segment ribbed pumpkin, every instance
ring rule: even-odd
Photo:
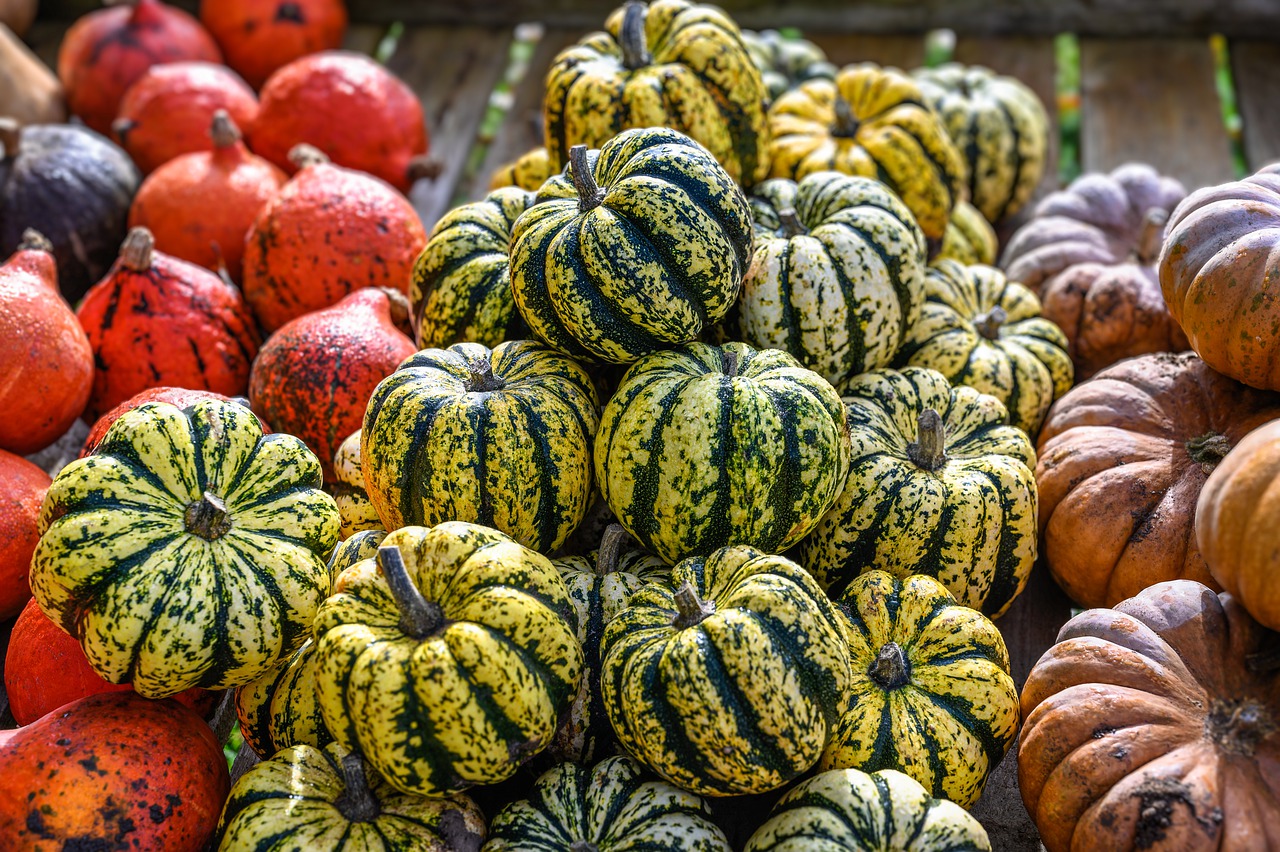
[[[333,458],[333,478],[331,489],[341,517],[340,537],[345,540],[360,532],[382,528],[381,521],[367,493],[360,456],[361,430],[357,429],[340,444]]]
[[[792,789],[775,806],[768,821],[757,830],[748,841],[745,852],[789,852],[803,850],[838,852],[991,852],[990,841],[982,824],[953,802],[932,797],[915,780],[892,769],[869,774],[853,769],[823,772]]]
[[[240,852],[244,850],[287,849],[330,852],[458,852],[479,849],[485,835],[483,815],[468,797],[429,798],[398,793],[368,768],[360,756],[334,743],[322,749],[303,744],[285,750],[243,775],[232,788],[217,829],[218,852]]]
[[[984,264],[991,265],[996,262],[998,251],[998,239],[995,230],[978,209],[964,199],[956,204],[945,230],[941,246],[934,260],[951,259],[965,265]]]
[[[0,619],[6,620],[19,614],[31,597],[28,576],[31,557],[39,538],[38,520],[42,501],[51,481],[47,472],[21,457],[0,449]]]
[[[264,435],[255,417],[242,405],[209,400],[184,409],[153,402],[121,415],[94,454],[72,462],[57,475],[46,496],[40,519],[42,536],[32,560],[31,586],[42,610],[79,639],[94,670],[113,683],[129,682],[145,697],[164,697],[194,686],[219,690],[255,679],[299,647],[331,582],[323,560],[337,541],[339,518],[332,500],[320,490],[320,464],[297,438],[280,434]]]
[[[939,579],[961,603],[994,617],[1004,612],[1026,583],[1036,557],[1036,520],[1035,453],[1025,433],[1007,424],[1006,408],[996,399],[967,387],[951,387],[942,374],[922,368],[868,372],[847,385],[844,400],[853,447],[848,481],[840,498],[798,550],[799,560],[836,597],[840,597],[860,573],[879,568],[899,577],[923,573]]]
[[[667,780],[699,795],[727,796],[768,791],[788,783],[817,763],[852,683],[847,631],[834,607],[811,575],[792,561],[745,546],[733,546],[675,565],[669,583],[651,583],[640,589],[606,627],[603,643],[602,694],[604,706],[619,741],[629,753]]]
[[[391,785],[400,791],[436,796],[506,779],[552,740],[559,716],[580,683],[583,656],[574,633],[574,616],[565,584],[550,561],[497,531],[464,522],[447,522],[431,528],[405,527],[387,535],[375,558],[359,562],[338,575],[332,596],[321,606],[313,625],[318,644],[318,693],[325,724],[339,743],[362,750],[366,758]]]
[[[335,580],[342,572],[360,562],[374,558],[380,545],[387,535],[387,531],[380,529],[361,531],[342,541],[334,548],[328,564],[330,576]]]
[[[334,741],[324,725],[316,693],[316,647],[313,639],[308,639],[288,659],[259,678],[236,689],[235,708],[244,742],[263,760],[286,748],[302,744],[322,748]]]
[[[999,630],[982,614],[959,604],[940,582],[919,574],[900,580],[883,571],[871,571],[854,580],[836,604],[847,615],[853,677],[850,693],[820,762],[821,769],[900,770],[918,782],[932,795],[971,808],[981,795],[988,775],[1002,760],[1015,739],[1020,716],[1018,692],[1010,674],[1009,654]]]
[[[305,55],[340,47],[347,27],[347,13],[343,0],[219,0],[200,4],[200,20],[219,44],[227,64],[241,74],[254,88],[260,88],[274,71]]]
[[[506,187],[514,187],[535,193],[553,173],[548,150],[543,146],[530,150],[513,161],[497,168],[490,179],[490,191]]]
[[[1010,422],[1035,437],[1053,401],[1072,388],[1073,368],[1063,331],[1041,316],[1041,303],[1030,290],[1007,278],[999,269],[987,266],[966,266],[947,259],[931,266],[925,280],[926,300],[919,320],[910,330],[896,360],[899,366],[920,366],[938,370],[956,385],[967,385],[998,398],[1007,407]]]
[[[516,222],[512,231],[511,276],[516,305],[537,338],[579,359],[629,363],[646,354],[691,340],[725,315],[734,303],[751,258],[752,237],[749,207],[745,195],[707,151],[685,135],[662,127],[627,131],[605,143],[597,153],[575,146],[569,169],[543,185],[533,204]]]
[[[208,391],[162,386],[140,392],[99,417],[91,427],[78,457],[83,457],[94,452],[105,437],[111,426],[123,414],[148,402],[166,402],[183,409],[197,402],[208,400],[218,400],[226,402],[237,402],[247,406],[248,402],[244,397],[234,398]],[[264,434],[268,434],[271,429],[262,423]]]
[[[511,286],[510,257],[512,228],[517,218],[528,209],[535,196],[522,189],[508,187],[492,191],[485,199],[453,209],[436,224],[425,247],[414,263],[410,296],[416,339],[420,348],[441,348],[464,342],[474,342],[489,347],[528,336],[528,328],[516,308]]]
[[[814,172],[831,170],[882,180],[900,197],[915,216],[928,239],[941,240],[956,202],[964,196],[966,163],[947,134],[940,118],[926,106],[918,82],[896,69],[865,63],[842,68],[833,81],[820,79],[808,81],[777,99],[769,109],[771,176],[798,180]]]
[[[757,32],[748,30],[741,31],[743,41],[753,62],[759,70],[769,99],[773,100],[797,85],[812,79],[834,79],[838,69],[827,58],[826,54],[816,44],[803,39],[784,36],[774,29]]]
[[[839,496],[848,471],[849,441],[840,397],[826,381],[779,350],[757,350],[731,342],[721,347],[695,343],[646,357],[631,368],[603,413],[595,444],[595,479],[607,504],[623,526],[649,550],[671,564],[691,555],[705,555],[722,546],[740,543],[778,554],[799,541],[814,527]]]
[[[659,780],[651,779],[640,765],[626,756],[605,759],[589,769],[572,763],[561,764],[539,777],[528,797],[511,803],[495,816],[484,852],[535,852],[651,850],[655,852],[730,852],[731,847],[720,828],[712,821],[710,809],[700,797]]]

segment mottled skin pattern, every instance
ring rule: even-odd
[[[827,771],[798,785],[776,805],[770,818],[750,839],[744,852],[992,852],[986,831],[977,820],[953,802],[933,798],[913,779],[892,769],[869,774],[853,769]]]
[[[951,259],[965,265],[982,264],[995,265],[998,252],[998,238],[994,229],[981,212],[966,200],[959,200],[956,205],[946,228],[941,245],[935,260]]]
[[[293,655],[258,679],[235,689],[235,708],[244,740],[260,758],[267,759],[283,749],[300,744],[321,748],[334,741],[324,724],[316,693],[316,644],[308,638]]]
[[[199,11],[200,20],[221,47],[227,64],[256,89],[260,89],[274,71],[308,54],[340,48],[348,21],[345,3],[340,0],[221,0],[217,2],[201,4]]]
[[[381,521],[367,493],[360,459],[361,429],[357,429],[340,444],[333,460],[334,475],[330,488],[340,513],[342,521],[340,536],[344,541],[361,532],[381,529]]]
[[[329,559],[328,568],[330,575],[335,581],[341,572],[360,562],[375,557],[378,548],[387,535],[386,531],[381,529],[373,529],[359,532],[338,544]]]
[[[0,449],[0,618],[9,619],[19,613],[30,599],[31,594],[27,577],[31,558],[39,538],[38,519],[42,502],[51,480],[45,471],[19,456]]]
[[[192,390],[179,387],[161,386],[143,391],[126,400],[99,417],[92,426],[79,455],[82,458],[94,452],[105,437],[111,426],[123,414],[148,402],[165,402],[184,409],[197,402],[211,400],[230,402],[248,403],[243,397],[235,399],[214,392],[202,390]],[[269,434],[271,429],[259,420],[265,434]]]
[[[543,146],[530,150],[513,161],[497,168],[491,177],[490,190],[495,190],[505,187],[515,187],[531,192],[537,192],[545,181],[552,176],[553,172],[547,148]]]
[[[11,734],[0,756],[0,832],[6,848],[28,852],[135,852],[142,849],[170,852],[200,852],[212,836],[230,784],[225,757],[209,726],[190,710],[173,701],[150,701],[128,691],[89,696]]]
[[[730,852],[731,847],[720,828],[713,823],[709,807],[700,797],[650,776],[639,763],[625,756],[607,758],[590,768],[571,763],[559,765],[538,778],[529,797],[511,803],[495,816],[484,852],[562,852],[586,843],[599,852]]]
[[[775,99],[798,84],[817,78],[834,79],[838,69],[830,62],[820,47],[807,40],[785,37],[775,30],[766,30],[759,32],[743,29],[741,36],[753,62],[760,71],[769,99]]]

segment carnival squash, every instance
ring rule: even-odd
[[[759,32],[747,30],[741,32],[742,38],[752,60],[760,72],[769,100],[774,100],[799,84],[812,79],[834,79],[838,69],[828,59],[820,47],[808,40],[784,36],[776,30],[768,29]]]
[[[941,246],[934,260],[951,259],[965,265],[985,264],[990,265],[995,264],[998,252],[998,240],[996,232],[980,211],[966,200],[957,201],[945,230]]]
[[[219,0],[200,3],[200,20],[218,43],[228,65],[240,74],[255,88],[261,88],[273,72],[295,60],[309,54],[340,47],[346,30],[347,14],[343,0]]]
[[[553,173],[549,155],[546,147],[542,146],[531,150],[512,161],[497,168],[491,177],[489,187],[491,191],[506,187],[514,187],[535,193]]]
[[[184,409],[197,402],[212,400],[227,402],[236,402],[248,406],[248,401],[244,398],[231,398],[214,392],[166,386],[161,386],[140,392],[99,417],[91,426],[78,457],[83,457],[94,452],[105,437],[111,426],[123,414],[148,402],[165,402]],[[270,433],[269,427],[262,423],[264,434]]]
[[[235,689],[235,709],[244,742],[262,759],[267,759],[284,749],[299,745],[323,748],[334,741],[323,722],[316,691],[316,644],[310,637],[289,658],[257,679]]]
[[[344,541],[361,532],[382,528],[381,520],[368,496],[364,479],[360,447],[362,430],[357,429],[340,444],[333,458],[333,479],[331,483],[331,491],[338,507],[342,522],[340,536]]]

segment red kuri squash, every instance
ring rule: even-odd
[[[28,574],[32,554],[39,539],[38,520],[43,498],[52,480],[45,471],[19,456],[0,450],[0,620],[6,620],[19,613],[31,597]]]
[[[274,71],[308,54],[340,47],[347,26],[347,13],[342,0],[218,0],[211,2],[200,3],[200,19],[217,41],[224,54],[227,63],[256,88],[260,88]]]

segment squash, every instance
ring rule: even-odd
[[[303,56],[320,51],[340,48],[347,26],[347,13],[343,0],[221,0],[200,4],[200,20],[218,43],[228,65],[242,75],[254,88],[261,88],[274,71]]]
[[[774,100],[797,85],[812,79],[834,79],[838,69],[828,59],[820,47],[804,39],[784,36],[776,30],[767,29],[759,32],[744,29],[741,33],[742,39],[753,62],[760,72],[769,100]]]
[[[388,534],[381,528],[361,531],[342,541],[335,547],[329,559],[328,568],[330,576],[334,581],[344,571],[360,562],[377,557],[378,549]]]
[[[0,619],[7,620],[20,613],[31,597],[28,574],[32,554],[39,539],[38,522],[41,504],[51,481],[48,473],[21,457],[0,449]]]
[[[632,367],[603,412],[595,443],[595,479],[604,499],[620,523],[649,550],[670,564],[737,542],[778,554],[795,544],[815,526],[839,496],[849,468],[849,437],[839,396],[827,382],[779,350],[756,350],[736,342],[720,347],[694,343],[648,356]]]
[[[964,386],[954,387],[937,371],[919,368],[872,371],[854,379],[845,389],[844,404],[853,447],[847,484],[831,510],[799,546],[798,559],[834,597],[842,596],[859,574],[879,568],[901,578],[924,573],[941,581],[960,603],[994,617],[1004,612],[1026,584],[1037,555],[1035,453],[1025,433],[1007,424],[1006,408],[995,398]]]
[[[698,795],[724,796],[765,792],[787,784],[816,764],[841,711],[840,702],[852,686],[847,629],[813,577],[793,561],[746,546],[734,546],[684,560],[673,568],[669,582],[645,584],[606,626],[602,647],[601,685],[604,708],[622,747],[669,782]]]
[[[1274,668],[1275,637],[1252,620],[1237,601],[1191,580],[1159,582],[1111,609],[1089,609],[1069,621],[1029,675],[1022,696],[1024,723],[1018,751],[1018,777],[1024,802],[1050,852],[1081,849],[1227,850],[1276,848],[1280,843],[1274,766],[1280,751],[1276,720],[1280,705]]]
[[[45,498],[40,519],[41,538],[31,562],[31,587],[42,610],[79,640],[94,670],[112,683],[132,683],[136,691],[149,698],[165,697],[195,686],[219,690],[253,681],[303,644],[318,606],[331,588],[324,560],[337,541],[339,517],[332,499],[320,489],[320,464],[298,439],[284,434],[263,435],[257,419],[242,405],[207,400],[183,409],[164,403],[149,403],[120,416],[94,454],[72,462],[56,476]]]
[[[331,489],[340,514],[342,523],[339,537],[344,541],[363,531],[381,529],[381,521],[367,493],[360,458],[361,429],[357,429],[340,444],[334,456],[332,464],[334,474]]]
[[[11,0],[0,0],[0,93],[0,115],[9,117],[21,124],[55,123],[67,121],[67,113],[61,83],[47,65],[26,46],[19,36],[6,23],[7,7],[16,4]],[[34,13],[34,3],[29,0],[17,0],[16,6],[29,1]]]
[[[627,364],[646,354],[691,340],[726,314],[735,301],[751,257],[752,232],[747,198],[709,153],[690,138],[667,128],[629,130],[606,142],[597,153],[575,146],[567,172],[548,181],[513,226],[510,262],[512,288],[517,308],[537,338],[580,360]]]
[[[910,212],[895,195],[876,180],[820,171],[797,182],[774,178],[758,185],[750,198],[756,235],[756,249],[737,304],[737,324],[743,341],[755,347],[782,349],[836,386],[854,375],[889,364],[911,326],[917,322],[924,299],[925,239]]]
[[[10,29],[16,36],[20,37],[24,35],[35,20],[38,8],[38,0],[0,0],[0,22]]]
[[[995,264],[998,252],[998,240],[996,232],[980,211],[966,200],[959,200],[945,229],[940,249],[934,260],[952,259],[964,265],[984,264],[989,265]]]
[[[239,403],[248,407],[248,400],[242,397],[234,398],[208,391],[164,386],[142,391],[99,417],[91,427],[79,454],[81,458],[94,452],[105,437],[112,424],[123,414],[148,402],[165,402],[184,409],[197,402],[208,400],[214,400]],[[265,434],[270,434],[270,428],[259,420]]]
[[[318,664],[316,683],[324,722],[335,739],[349,749],[358,749],[392,786],[404,793],[439,796],[506,779],[551,742],[560,713],[579,686],[583,661],[566,587],[552,563],[498,531],[453,520],[430,528],[408,526],[388,534],[375,557],[355,564],[338,575],[332,596],[321,606],[314,621]]]
[[[869,571],[853,581],[836,604],[847,615],[853,680],[841,714],[820,761],[820,769],[899,770],[921,784],[930,795],[970,808],[979,800],[989,773],[995,769],[1015,740],[1020,716],[1018,692],[1010,673],[1010,659],[1002,635],[986,617],[958,603],[940,582],[920,574],[900,579],[882,571]]]
[[[1059,328],[1041,316],[1041,302],[1026,288],[1006,278],[1000,270],[987,266],[965,266],[948,259],[931,265],[925,280],[926,301],[919,320],[910,330],[896,358],[897,366],[920,366],[939,370],[954,384],[967,385],[994,396],[1007,406],[1010,422],[1035,437],[1053,401],[1072,388],[1074,374],[1066,337]]]
[[[316,643],[309,637],[289,658],[257,679],[235,689],[235,709],[244,741],[261,759],[267,759],[284,749],[301,744],[322,749],[334,740],[324,725],[316,693]]]
[[[506,187],[514,187],[531,192],[536,192],[546,180],[553,176],[553,171],[546,146],[540,146],[525,153],[511,162],[498,167],[491,176],[489,187],[490,191]]]

